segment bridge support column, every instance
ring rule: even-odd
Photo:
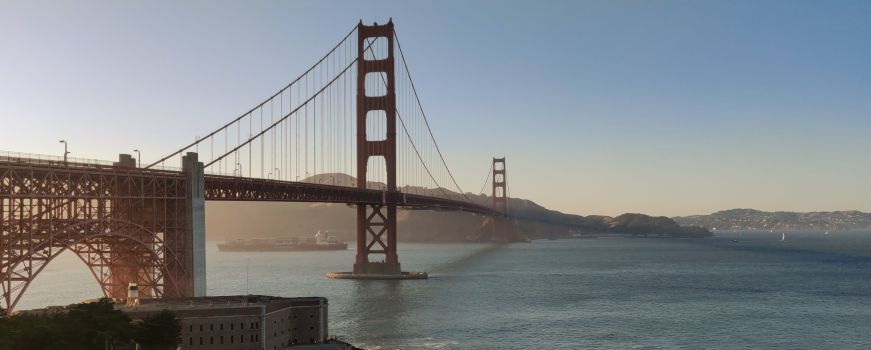
[[[352,273],[331,273],[326,276],[333,278],[367,278],[371,279],[390,278],[426,278],[426,273],[402,273],[396,249],[397,239],[396,211],[401,195],[397,190],[396,181],[396,137],[397,131],[394,62],[394,37],[392,20],[386,24],[367,26],[360,23],[357,29],[358,37],[356,118],[357,124],[356,136],[357,158],[357,188],[367,189],[367,174],[369,158],[382,156],[386,165],[386,185],[381,203],[357,204],[356,237],[356,257]],[[386,133],[383,140],[370,140],[367,134],[367,118],[378,118],[380,113],[386,120]],[[367,94],[366,85],[366,76],[372,72],[386,83],[386,93],[376,97],[374,90]],[[378,58],[374,51],[370,53],[371,47],[384,47],[371,44],[380,39],[386,41],[386,58]],[[372,261],[373,257],[380,260]]]
[[[206,296],[205,238],[205,210],[204,187],[204,168],[203,163],[198,161],[198,153],[188,152],[182,159],[182,167],[187,181],[186,204],[186,224],[189,235],[189,239],[187,243],[190,248],[186,263],[192,281],[188,281],[189,288],[187,292],[188,296]]]
[[[357,252],[353,270],[354,274],[401,274],[401,268],[396,251],[396,205],[391,203],[386,205],[357,205]],[[384,261],[369,261],[369,256],[375,254],[384,254]]]
[[[354,274],[400,274],[401,270],[396,251],[396,204],[392,195],[396,192],[396,115],[393,39],[393,21],[383,25],[364,26],[361,22],[358,26],[357,91],[357,188],[367,188],[368,161],[372,157],[382,156],[386,165],[387,187],[382,203],[360,204],[357,209],[357,253],[354,269]],[[375,118],[382,112],[386,120],[387,131],[384,140],[370,140],[367,134],[367,119],[371,117]],[[379,96],[370,95],[366,89],[366,76],[370,73],[385,74],[386,94]],[[372,59],[367,59],[367,53],[370,43],[380,39],[387,39],[387,57],[379,60],[374,52],[368,52]],[[383,261],[369,261],[371,255],[383,255]]]
[[[492,169],[493,176],[492,181],[492,205],[494,210],[502,215],[493,216],[493,232],[491,240],[495,242],[505,243],[509,241],[507,210],[507,194],[505,158],[493,158]]]

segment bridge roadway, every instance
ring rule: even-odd
[[[459,200],[416,194],[369,189],[345,186],[222,175],[204,174],[204,196],[206,201],[260,201],[283,202],[311,202],[357,204],[380,204],[392,202],[405,209],[422,210],[441,210],[462,211],[486,215],[495,215],[494,209],[488,205]],[[0,171],[15,169],[19,172],[29,173],[28,178],[50,177],[64,179],[71,174],[88,175],[95,179],[108,176],[128,176],[160,179],[175,178],[183,181],[186,175],[180,170],[134,168],[116,165],[104,161],[87,163],[72,161],[66,162],[56,159],[46,159],[0,156]],[[5,196],[17,196],[17,191],[10,189],[1,193]],[[26,196],[32,198],[35,193],[29,192]],[[8,182],[2,185],[12,185]],[[60,192],[52,195],[62,195]]]
[[[106,296],[123,298],[129,281],[137,281],[141,293],[158,297],[172,297],[196,295],[205,291],[205,252],[204,201],[250,201],[339,203],[380,207],[387,203],[406,209],[463,211],[491,216],[495,213],[489,206],[458,200],[415,194],[321,184],[209,174],[203,174],[203,164],[196,161],[196,154],[188,154],[184,169],[145,169],[136,167],[130,155],[122,155],[118,162],[65,160],[46,156],[0,155],[0,285],[2,292],[2,306],[11,312],[29,285],[49,262],[66,249],[72,250],[86,263],[100,284]],[[367,247],[383,242],[382,230],[372,238]]]

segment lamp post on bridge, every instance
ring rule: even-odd
[[[141,168],[141,154],[140,150],[136,149],[132,151],[137,153],[137,167],[140,168]]]
[[[64,145],[64,164],[66,165],[67,163],[69,151],[68,150],[68,145],[66,140],[59,140],[59,143],[63,143]]]

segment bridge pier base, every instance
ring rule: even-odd
[[[356,236],[357,250],[353,271],[356,274],[401,274],[401,268],[396,250],[396,204],[389,204],[385,205],[357,205],[357,232]],[[384,254],[385,260],[381,261],[369,261],[369,254]]]

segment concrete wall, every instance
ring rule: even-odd
[[[198,161],[198,154],[193,152],[188,152],[182,159],[182,163],[183,171],[187,177],[188,189],[187,197],[188,201],[188,207],[190,211],[188,222],[192,235],[190,243],[192,248],[192,257],[191,261],[193,278],[193,285],[192,296],[206,296],[206,268],[205,245],[205,211],[204,188],[204,170],[203,163]]]

